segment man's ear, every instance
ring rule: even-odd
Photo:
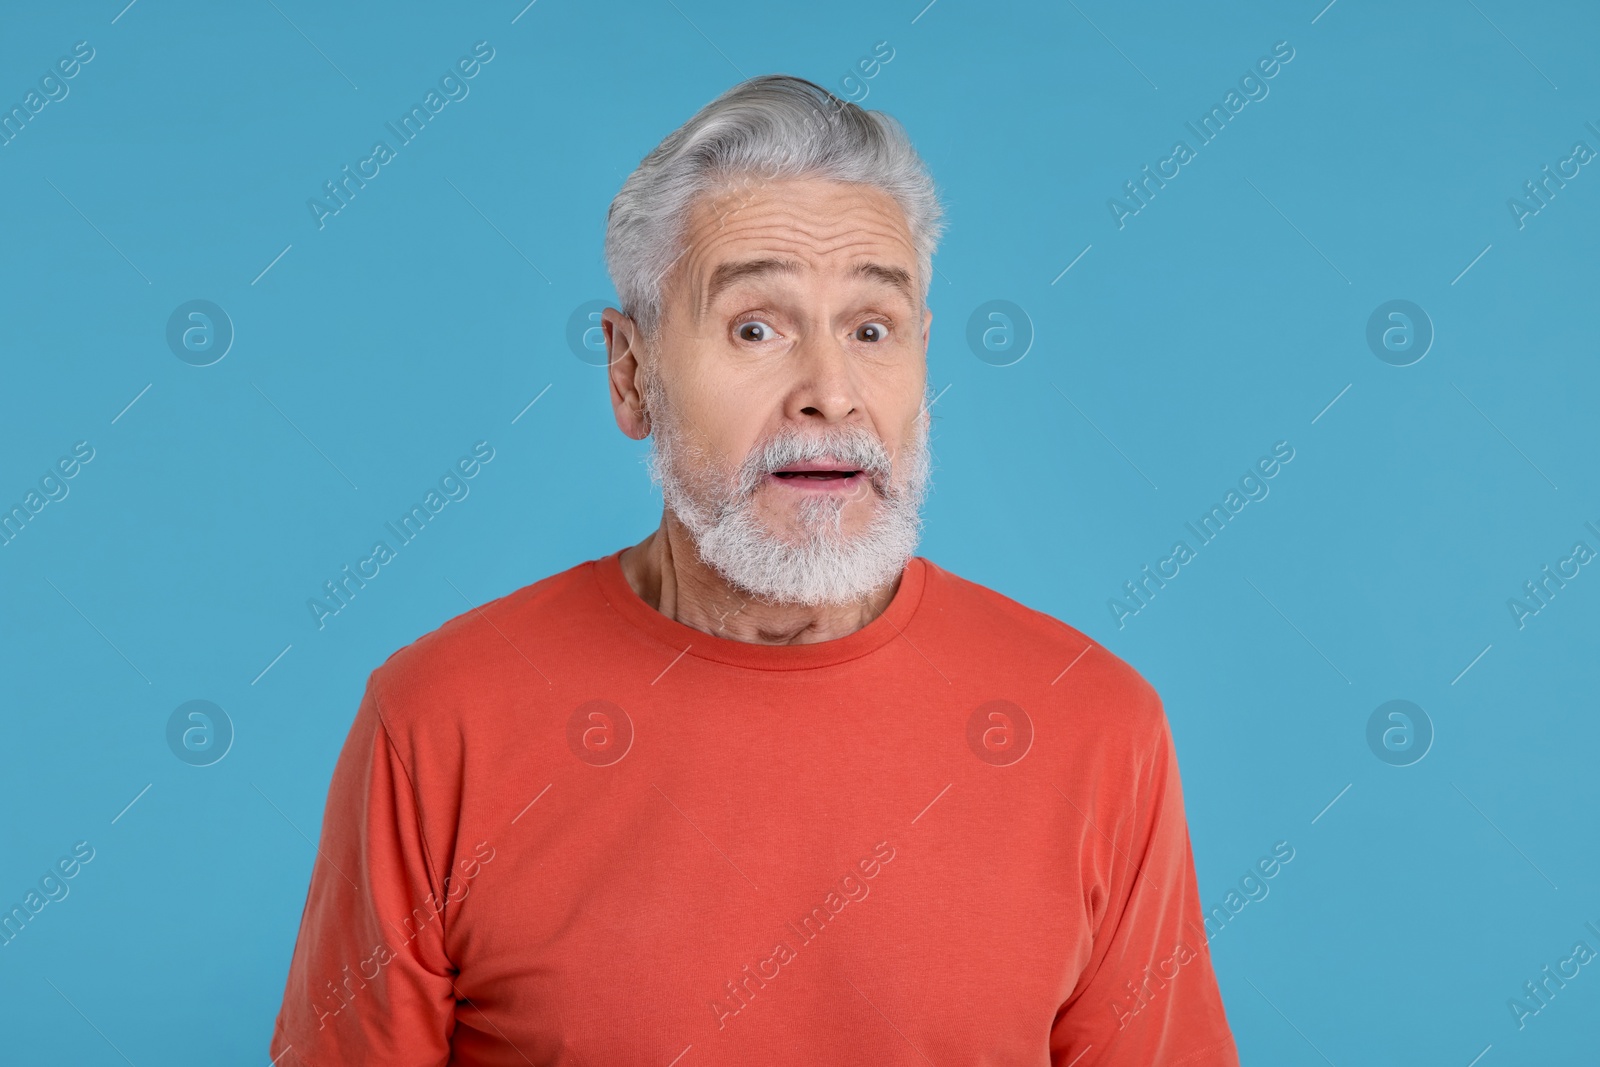
[[[926,352],[930,336],[931,322],[933,315],[931,308],[924,306],[922,313],[922,344],[924,352]]]
[[[642,440],[650,435],[650,423],[644,404],[642,382],[644,348],[642,334],[635,322],[615,308],[607,307],[602,312],[602,329],[608,353],[608,367],[609,391],[615,419],[620,430],[631,439]]]

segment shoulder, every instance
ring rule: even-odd
[[[1058,618],[925,560],[928,584],[925,596],[934,624],[952,641],[958,641],[975,661],[1015,676],[1040,680],[1042,691],[1061,698],[1079,720],[1103,720],[1115,733],[1151,744],[1166,727],[1165,712],[1157,690],[1136,668],[1081,631]]]
[[[514,699],[516,694],[546,688],[560,655],[552,647],[573,634],[586,615],[596,610],[591,559],[460,612],[389,654],[369,675],[368,686],[380,707],[384,723],[391,732],[420,725],[419,720],[447,727],[458,722],[462,713]]]

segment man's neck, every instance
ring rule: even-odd
[[[749,643],[779,645],[813,643],[841,638],[866,626],[886,608],[899,588],[900,576],[859,602],[813,606],[765,602],[747,596],[702,561],[687,530],[670,511],[665,513],[661,527],[621,554],[621,567],[635,594],[660,613],[683,624],[720,637]]]

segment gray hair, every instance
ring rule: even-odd
[[[647,155],[623,185],[609,208],[605,247],[607,265],[624,312],[636,322],[647,339],[654,336],[663,313],[662,279],[687,249],[681,248],[689,214],[698,198],[754,179],[821,178],[872,186],[891,196],[903,211],[917,254],[924,303],[931,283],[932,258],[942,231],[942,210],[935,185],[901,124],[886,112],[864,110],[809,81],[788,75],[764,75],[741,82],[711,101]]]

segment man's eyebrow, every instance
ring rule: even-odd
[[[850,272],[852,276],[868,278],[891,286],[900,291],[914,309],[919,302],[915,292],[911,275],[905,269],[871,262],[863,262],[856,265]]]
[[[706,293],[700,313],[708,311],[718,295],[738,281],[775,273],[792,274],[800,272],[802,266],[794,260],[769,257],[760,259],[721,263],[713,272],[707,284]]]
[[[715,268],[707,284],[705,297],[700,312],[703,316],[722,292],[739,281],[774,274],[795,274],[802,270],[801,264],[793,260],[773,257],[723,263]],[[852,277],[864,278],[891,286],[901,293],[914,308],[919,302],[910,273],[902,268],[871,262],[862,262],[853,267],[849,272]]]

